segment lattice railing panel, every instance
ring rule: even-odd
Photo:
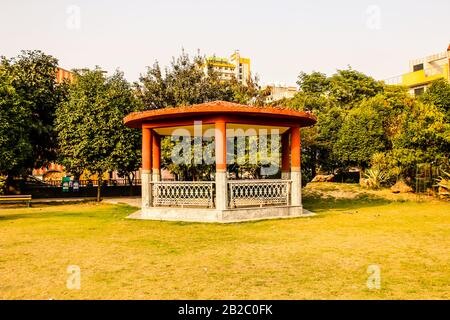
[[[228,181],[229,207],[255,206],[276,205],[289,205],[290,186],[291,180],[278,180],[269,179],[265,180],[244,180]]]
[[[156,182],[152,182],[152,188],[153,206],[174,206],[181,207],[188,206],[209,207],[213,207],[214,200],[213,187],[213,182],[202,182],[180,181],[160,181]]]

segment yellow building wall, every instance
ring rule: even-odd
[[[440,74],[438,74],[427,76],[425,72],[425,70],[421,70],[404,74],[402,77],[402,84],[408,87],[413,87],[427,84],[435,80],[442,78],[449,79],[449,64],[445,64],[447,65],[444,65],[444,72]]]

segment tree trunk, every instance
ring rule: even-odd
[[[130,196],[134,195],[133,194],[133,181],[131,177],[131,176],[135,176],[134,175],[133,173],[129,173],[127,176],[130,187]]]
[[[98,174],[98,178],[97,195],[97,202],[100,202],[101,200],[101,192],[102,178],[100,174]]]
[[[12,175],[7,175],[5,181],[5,194],[10,194],[12,189],[15,187],[13,187],[14,183],[14,180]]]

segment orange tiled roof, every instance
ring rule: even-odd
[[[200,104],[185,106],[165,108],[131,113],[124,118],[124,122],[128,127],[140,128],[143,121],[165,120],[185,118],[191,116],[219,115],[246,116],[254,116],[254,119],[259,119],[268,123],[273,118],[284,120],[295,121],[299,122],[301,126],[307,126],[315,124],[317,120],[315,116],[309,112],[297,111],[281,107],[266,106],[262,107],[246,105],[223,101],[213,101]]]

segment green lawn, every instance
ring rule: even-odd
[[[0,299],[134,299],[349,299],[405,299],[450,298],[450,203],[426,200],[417,203],[414,196],[392,195],[385,191],[375,192],[362,192],[357,186],[330,184],[309,185],[304,192],[304,204],[306,208],[317,213],[316,217],[264,221],[235,224],[206,224],[129,220],[124,218],[136,209],[125,205],[86,204],[0,209]],[[81,290],[66,289],[67,268],[70,264],[81,267]],[[381,272],[381,289],[369,290],[366,286],[368,265],[379,265]]]

